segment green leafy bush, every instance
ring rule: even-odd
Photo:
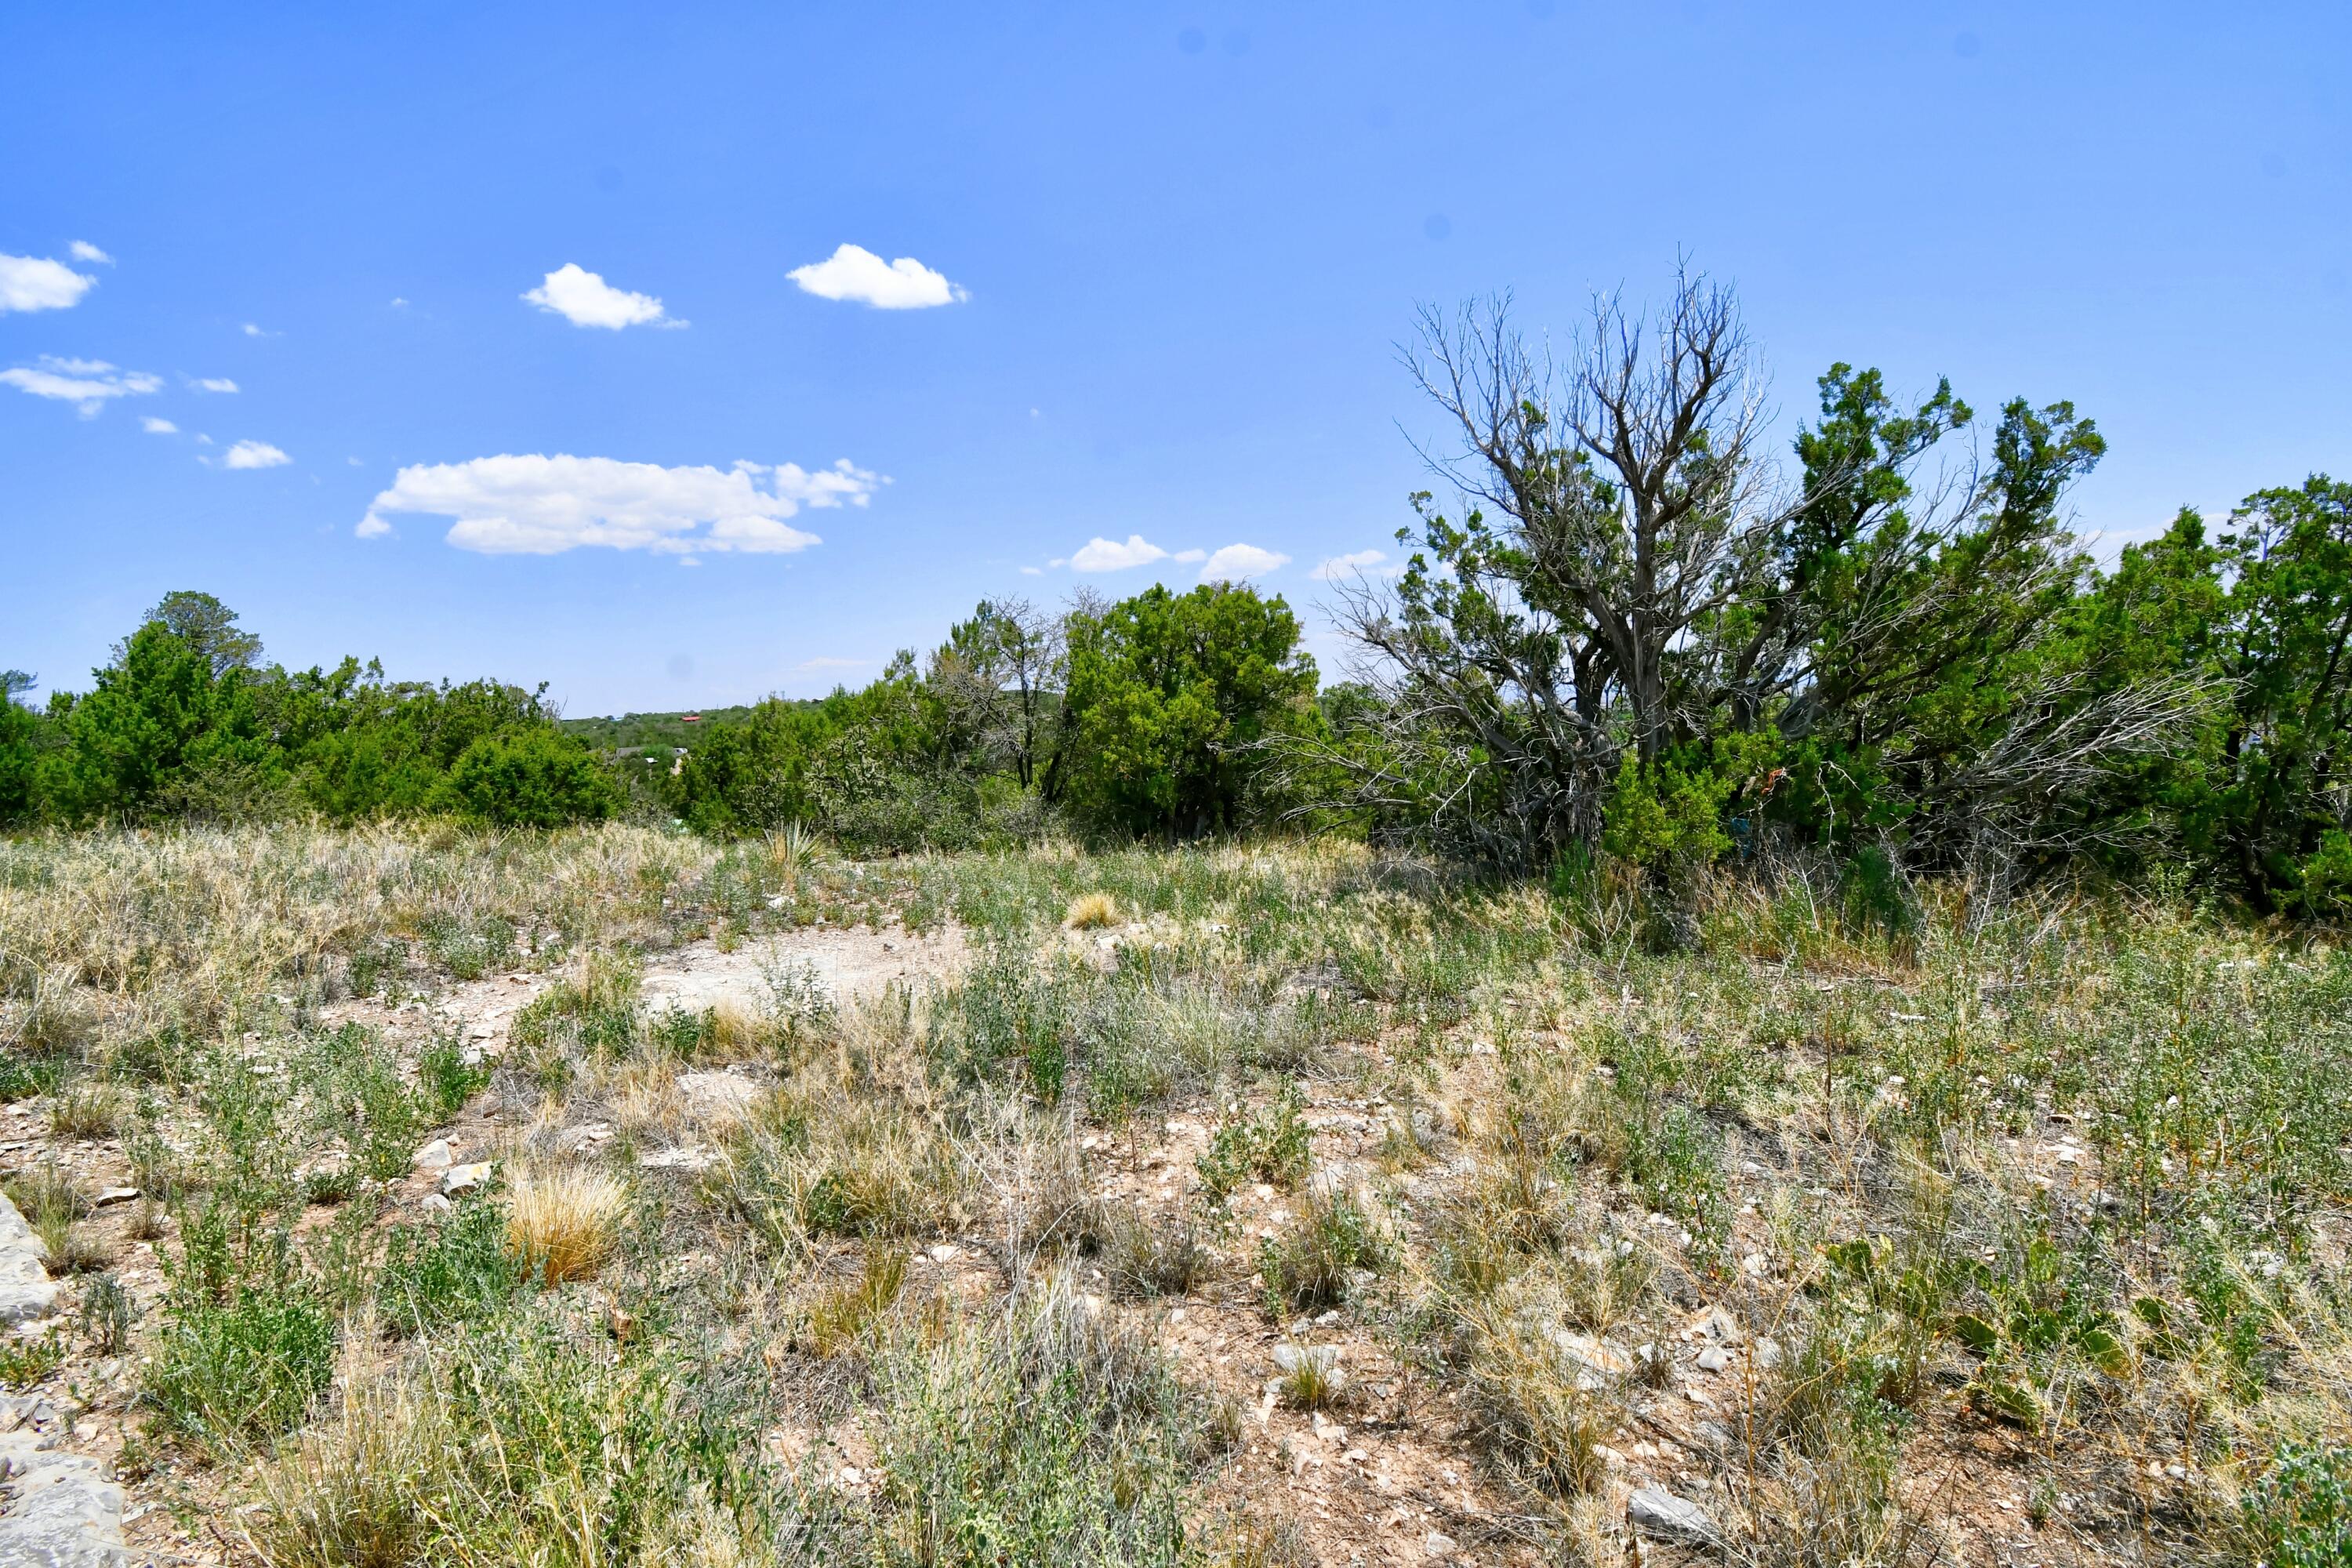
[[[2291,1447],[2281,1451],[2267,1475],[2245,1495],[2242,1504],[2246,1521],[2273,1568],[2344,1568],[2352,1563],[2352,1451],[2339,1447]]]
[[[504,1212],[489,1198],[473,1197],[462,1204],[454,1215],[440,1225],[405,1226],[393,1230],[376,1289],[382,1319],[396,1332],[416,1337],[448,1322],[473,1321],[492,1316],[516,1300],[524,1290],[527,1277],[521,1261],[509,1249]]]
[[[309,1290],[300,1288],[238,1286],[222,1301],[176,1290],[169,1300],[143,1383],[143,1397],[166,1428],[212,1452],[225,1455],[299,1426],[333,1373],[337,1334],[331,1316]]]
[[[593,755],[578,742],[550,728],[537,728],[483,737],[471,744],[457,759],[449,774],[446,791],[454,805],[468,820],[501,827],[550,827],[610,817],[620,805],[619,793]]]

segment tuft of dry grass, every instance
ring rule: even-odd
[[[62,1091],[50,1104],[48,1119],[51,1134],[63,1140],[97,1140],[114,1136],[121,1129],[124,1118],[121,1096],[107,1085],[85,1082]]]
[[[1120,918],[1118,902],[1108,892],[1096,891],[1080,895],[1070,902],[1063,922],[1066,929],[1076,931],[1105,928],[1118,923]]]
[[[826,1289],[816,1297],[809,1310],[807,1338],[809,1349],[821,1357],[834,1357],[856,1347],[866,1332],[897,1300],[903,1287],[908,1260],[905,1249],[882,1242],[869,1242],[865,1249],[859,1273],[855,1279]]]
[[[1190,1213],[1180,1211],[1155,1221],[1129,1205],[1109,1211],[1104,1221],[1103,1262],[1107,1274],[1122,1294],[1134,1297],[1181,1297],[1213,1274],[1218,1260],[1208,1228]]]
[[[525,1173],[515,1179],[509,1197],[508,1247],[531,1278],[547,1287],[593,1275],[614,1251],[629,1208],[629,1192],[625,1184],[608,1173],[573,1166]]]
[[[424,1560],[433,1529],[423,1501],[443,1489],[454,1444],[439,1403],[406,1378],[355,1381],[338,1416],[289,1443],[256,1477],[261,1508],[239,1513],[247,1545],[272,1568],[394,1568]]]
[[[1312,1345],[1288,1341],[1276,1350],[1276,1358],[1282,1370],[1277,1390],[1287,1404],[1297,1410],[1317,1411],[1332,1407],[1339,1402],[1349,1388],[1349,1376],[1340,1363],[1340,1349],[1333,1345]]]

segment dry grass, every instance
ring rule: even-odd
[[[514,1179],[508,1199],[508,1248],[533,1279],[548,1286],[593,1276],[613,1254],[630,1210],[630,1191],[623,1182],[604,1172],[575,1166],[560,1166],[524,1173]]]
[[[1899,931],[1847,918],[1833,867],[1706,884],[1671,906],[1615,875],[1579,898],[1457,880],[1442,868],[1332,842],[1089,855],[1072,847],[856,866],[772,844],[724,847],[631,828],[510,837],[297,828],[24,839],[0,847],[0,1042],[51,1051],[30,1083],[90,1192],[131,1171],[185,1218],[89,1214],[34,1150],[16,1185],[63,1268],[83,1237],[142,1235],[221,1301],[299,1281],[347,1345],[363,1338],[374,1191],[302,1185],[326,1116],[404,1115],[397,1072],[356,1112],[354,1057],[321,1026],[362,963],[373,995],[434,1004],[488,958],[539,973],[544,1000],[486,1085],[520,1155],[508,1209],[419,1226],[408,1266],[446,1310],[333,1411],[296,1400],[252,1530],[265,1560],[288,1563],[960,1561],[929,1524],[1026,1496],[1115,1534],[1198,1456],[1165,1447],[1144,1467],[1119,1445],[1176,1431],[1183,1402],[1131,1341],[1156,1321],[1177,1346],[1255,1344],[1205,1378],[1264,1377],[1263,1347],[1284,1337],[1344,1349],[1367,1424],[1390,1422],[1550,1558],[1615,1560],[1626,1485],[1658,1479],[1706,1502],[1740,1563],[2003,1560],[2040,1509],[2043,1561],[2278,1559],[2301,1520],[2281,1459],[2352,1445],[2342,1215],[2352,1197],[2352,966],[2329,944],[2179,910],[1922,888]],[[887,882],[909,924],[954,917],[1002,963],[837,1014],[795,981],[772,1008],[649,1016],[635,984],[640,957],[712,930],[774,938]],[[1350,1557],[1276,1485],[1246,1499],[1251,1533],[1186,1516],[1184,1537],[1235,1563]],[[875,1479],[800,1512],[805,1477],[761,1446],[777,1393],[801,1425],[876,1436]],[[722,1060],[774,1087],[740,1126],[693,1126],[676,1079]],[[1339,1380],[1292,1366],[1234,1474],[1305,1430]],[[1045,1453],[998,1405],[1062,1397],[1091,1458]],[[725,1148],[701,1179],[620,1177],[633,1153],[690,1138]],[[2019,1510],[1961,1510],[1926,1482],[1957,1464]],[[516,1526],[519,1477],[577,1516]],[[1109,948],[1068,937],[1150,911],[1148,938]],[[236,1207],[240,1231],[199,1258],[194,1217]],[[660,1442],[710,1433],[723,1484]],[[1042,1561],[1066,1550],[1032,1518],[1008,1537]],[[618,1125],[560,1164],[560,1129]],[[594,1289],[516,1290],[507,1259],[550,1286],[597,1277]],[[578,1394],[562,1433],[530,1436],[532,1418]],[[559,1479],[621,1454],[609,1486]],[[132,1331],[132,1361],[171,1310],[150,1310]]]
[[[1078,931],[1106,928],[1118,923],[1120,917],[1118,904],[1113,896],[1107,892],[1096,891],[1080,895],[1069,903],[1063,921],[1065,929]]]
[[[810,1349],[820,1357],[833,1357],[856,1349],[898,1298],[903,1287],[908,1263],[904,1249],[886,1244],[869,1243],[864,1252],[859,1271],[854,1279],[821,1289],[808,1309],[806,1341]]]
[[[455,1436],[446,1426],[443,1407],[406,1378],[362,1377],[352,1381],[339,1415],[284,1447],[256,1476],[260,1508],[237,1515],[248,1546],[270,1568],[400,1568],[420,1562],[430,1539],[431,1522],[420,1501],[443,1489]]]

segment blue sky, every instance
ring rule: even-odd
[[[2352,6],[1601,5],[1513,1],[1418,6],[14,6],[0,17],[0,525],[8,561],[0,661],[75,688],[149,603],[180,586],[218,593],[291,665],[376,654],[396,676],[545,679],[572,714],[729,702],[861,680],[987,595],[1197,582],[1210,551],[1314,615],[1322,560],[1386,548],[1423,475],[1407,440],[1438,428],[1394,363],[1415,306],[1510,288],[1528,328],[1571,332],[1596,287],[1655,293],[1680,252],[1738,286],[1790,423],[1833,359],[1881,365],[1899,388],[1948,376],[1975,405],[2072,397],[2110,437],[2110,458],[2075,496],[2081,527],[2114,541],[2315,469],[2352,469]],[[1162,559],[1083,575],[1087,543],[1140,536]]]

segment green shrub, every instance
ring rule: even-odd
[[[2245,1521],[2273,1568],[2344,1568],[2352,1563],[2352,1448],[2291,1447],[2281,1451],[2268,1474],[2242,1498]]]
[[[524,1291],[525,1269],[507,1245],[505,1215],[498,1204],[481,1196],[465,1202],[449,1219],[438,1226],[404,1226],[393,1231],[376,1289],[381,1316],[394,1332],[419,1336],[445,1323],[479,1320],[502,1310]]]
[[[1286,1085],[1264,1114],[1237,1113],[1220,1125],[1196,1163],[1196,1170],[1212,1198],[1220,1202],[1245,1182],[1255,1179],[1287,1188],[1304,1176],[1308,1167],[1311,1132],[1299,1117],[1304,1104],[1302,1090],[1294,1083]]]
[[[296,1427],[331,1380],[337,1347],[333,1320],[307,1289],[239,1286],[222,1302],[175,1290],[170,1299],[143,1384],[144,1398],[163,1426],[214,1454],[229,1454]]]
[[[0,1386],[21,1389],[38,1384],[64,1363],[67,1348],[61,1337],[53,1331],[33,1340],[12,1338],[0,1343]]]
[[[487,1064],[467,1064],[463,1048],[454,1037],[428,1046],[420,1055],[418,1068],[419,1086],[436,1120],[444,1120],[456,1112],[488,1082],[492,1073]]]
[[[894,1514],[925,1543],[923,1561],[939,1568],[992,1568],[1011,1563],[1175,1564],[1189,1561],[1183,1531],[1184,1482],[1209,1448],[1207,1425],[1151,1348],[1056,1291],[1039,1307],[993,1324],[963,1327],[937,1342],[895,1345],[877,1361],[880,1402],[874,1437],[885,1539]]]
[[[344,1140],[361,1173],[383,1181],[405,1173],[421,1133],[429,1126],[425,1103],[404,1081],[397,1058],[384,1043],[353,1022],[314,1042],[300,1059],[300,1072],[312,1087],[314,1121],[321,1131]]]
[[[1263,1242],[1260,1252],[1260,1269],[1271,1310],[1317,1311],[1335,1305],[1346,1297],[1355,1271],[1382,1268],[1391,1258],[1391,1244],[1376,1220],[1354,1196],[1345,1193],[1310,1194],[1301,1215],[1276,1237]]]
[[[620,794],[587,748],[548,727],[486,736],[473,742],[458,758],[447,779],[446,791],[457,812],[470,821],[502,827],[552,827],[580,821],[602,820],[614,815],[620,804]]]

